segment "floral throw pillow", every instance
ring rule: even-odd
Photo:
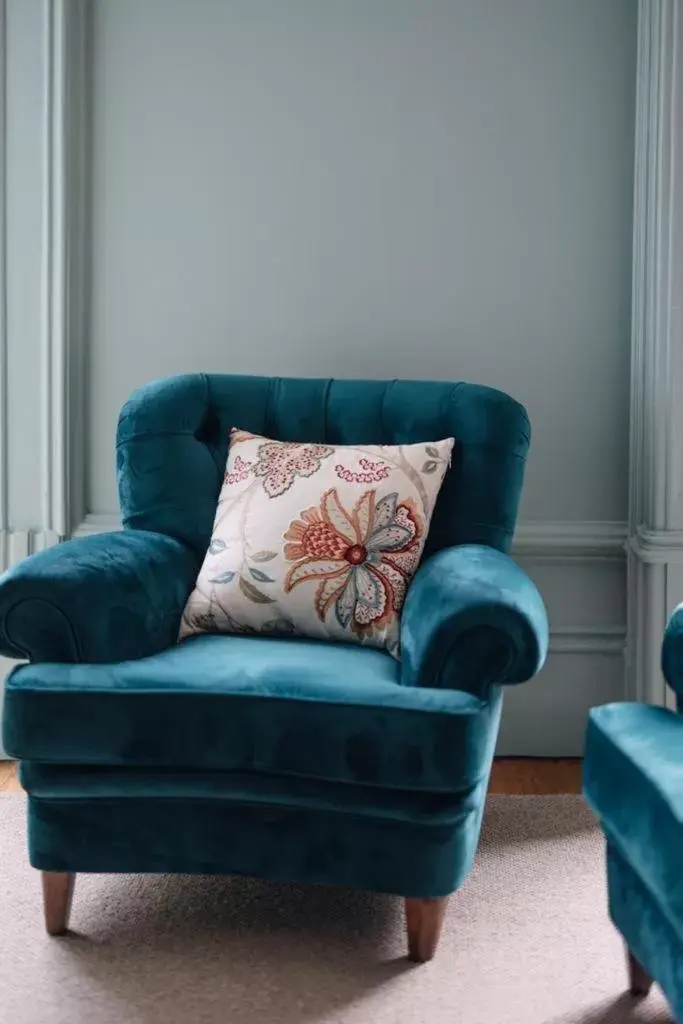
[[[180,639],[196,633],[257,633],[290,635],[366,644],[399,654],[399,619],[408,584],[419,564],[436,499],[451,457],[454,439],[400,446],[340,446],[275,441],[233,428],[223,486],[220,494],[210,546],[181,620]]]

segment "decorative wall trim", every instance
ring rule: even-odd
[[[627,535],[627,523],[580,521],[572,522],[550,521],[530,521],[519,523],[513,545],[513,555],[524,560],[556,561],[581,560],[624,560]],[[74,531],[73,536],[82,536],[122,529],[119,513],[88,513]]]
[[[681,125],[683,121],[683,25],[680,0],[639,0],[634,198],[630,471],[629,503],[627,688],[630,697],[660,703],[666,702],[666,689],[659,665],[661,641],[668,613],[683,597],[683,577],[674,567],[683,561],[683,333],[679,309],[683,278],[683,165],[681,150]]]
[[[85,227],[88,117],[85,104],[87,99],[87,0],[44,0],[43,193],[43,300],[41,349],[42,447],[42,527],[55,542],[70,534],[72,525],[83,517],[84,433],[84,381],[83,366],[86,305],[85,266],[86,231]]]
[[[626,642],[626,631],[624,626],[609,626],[604,628],[586,627],[557,627],[552,629],[549,649],[551,654],[579,654],[624,657]]]
[[[594,560],[622,560],[625,556],[625,549],[628,532],[626,523],[606,521],[576,521],[572,522],[552,521],[521,522],[517,528],[513,545],[513,553],[516,557],[541,561]]]
[[[649,530],[643,527],[638,527],[634,535],[629,538],[628,545],[629,551],[641,561],[652,565],[683,564],[683,531]]]
[[[7,547],[5,538],[8,522],[8,423],[7,400],[7,220],[6,101],[7,69],[6,34],[6,0],[0,0],[0,564],[5,564],[7,557]]]

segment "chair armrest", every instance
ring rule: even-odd
[[[545,607],[536,587],[511,558],[492,548],[479,545],[464,545],[442,550],[426,561],[416,574],[408,590],[401,623],[402,682],[407,685],[464,690],[484,699],[489,685],[519,683],[531,678],[542,666],[547,653],[548,625]]]
[[[665,631],[661,655],[661,664],[663,673],[668,684],[675,692],[679,698],[683,698],[683,603],[672,612]]]
[[[0,654],[34,662],[113,662],[146,657],[175,643],[182,612],[198,571],[197,557],[181,543],[165,535],[134,530],[90,536],[73,540],[33,555],[0,576]]]

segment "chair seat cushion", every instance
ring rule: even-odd
[[[454,792],[474,786],[489,772],[500,712],[500,693],[494,686],[487,702],[461,692],[404,686],[399,683],[400,665],[388,654],[375,650],[301,640],[235,636],[199,636],[152,657],[118,664],[34,664],[16,668],[7,681],[4,714],[4,744],[9,754],[22,759],[64,764],[166,767],[282,774],[400,789]]]
[[[634,704],[612,704],[593,709],[590,714],[585,756],[584,789],[586,797],[598,815],[609,840],[640,878],[679,933],[683,933],[683,718],[664,708]]]

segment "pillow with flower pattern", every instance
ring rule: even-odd
[[[399,655],[399,619],[407,588],[419,564],[436,499],[451,458],[454,439],[399,446],[356,445],[352,446],[281,442],[232,428],[224,480],[217,507],[211,542],[193,591],[183,613],[179,639],[198,633],[255,633],[289,635],[366,644]]]

